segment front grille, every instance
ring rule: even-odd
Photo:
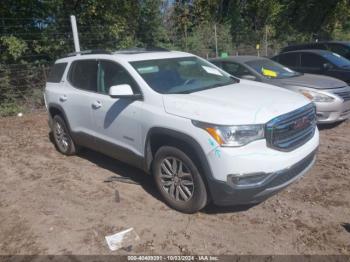
[[[340,97],[345,101],[349,101],[350,99],[350,90],[345,90],[347,91],[335,91],[334,94],[338,95]]]
[[[302,145],[312,138],[314,134],[316,126],[316,109],[314,104],[311,103],[301,108],[286,114],[280,116],[273,119],[266,124],[265,130],[267,145],[272,148],[282,151],[291,151],[298,147]]]

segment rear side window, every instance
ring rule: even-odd
[[[97,82],[98,62],[95,60],[81,60],[79,61],[74,61],[71,66],[71,68],[69,74],[69,80],[72,85],[77,88],[89,91],[97,92]]]
[[[279,56],[278,57],[278,62],[286,66],[291,67],[296,67],[298,66],[298,62],[299,54],[295,53],[292,53],[288,54],[283,54]]]
[[[58,83],[61,81],[63,75],[67,65],[67,63],[58,63],[54,64],[50,72],[48,77],[47,82]]]

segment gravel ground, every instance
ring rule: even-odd
[[[258,205],[251,207],[220,208],[211,206],[202,212],[192,215],[185,215],[172,210],[162,202],[156,190],[151,177],[136,169],[93,151],[84,150],[77,156],[67,157],[58,153],[50,141],[46,114],[42,112],[18,117],[0,118],[0,254],[185,254],[350,254],[350,225],[346,226],[350,221],[350,121],[331,127],[323,127],[321,131],[321,143],[316,164],[306,176],[277,195]],[[128,250],[109,251],[104,237],[132,226],[141,238]],[[104,183],[104,180],[113,175],[118,175],[132,179],[136,184],[117,182]],[[120,203],[115,200],[115,190],[119,191]]]

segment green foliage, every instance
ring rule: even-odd
[[[26,42],[23,41],[23,40],[13,36],[2,36],[0,39],[0,40],[7,50],[8,54],[15,60],[17,60],[28,48]]]
[[[76,15],[78,26],[81,49],[102,49],[113,50],[138,46],[157,46],[171,49],[188,51],[205,57],[215,55],[216,44],[214,30],[216,25],[218,53],[256,53],[255,47],[259,42],[262,52],[267,42],[269,49],[275,50],[289,43],[312,41],[316,39],[329,39],[350,40],[350,0],[321,1],[317,0],[159,0],[88,0],[80,1],[52,0],[48,1],[36,0],[2,0],[0,7],[0,105],[1,115],[17,112],[17,103],[24,103],[31,108],[43,105],[42,93],[49,65],[58,58],[74,50],[73,40],[69,18],[70,13]]]
[[[23,111],[23,108],[17,103],[19,102],[9,101],[5,101],[0,104],[0,116],[2,117],[9,116],[13,116],[18,114],[18,113]]]

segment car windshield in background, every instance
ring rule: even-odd
[[[260,60],[255,60],[246,62],[246,64],[253,68],[255,71],[264,76],[270,78],[279,78],[277,79],[283,78],[287,78],[297,76],[301,74],[299,73],[294,71],[282,65],[270,60],[264,59],[258,59]]]
[[[339,67],[350,67],[350,61],[347,59],[335,53],[325,53],[327,54],[323,54],[323,57],[330,61],[332,63]]]
[[[171,94],[190,93],[221,86],[229,85],[238,82],[227,74],[219,70],[209,63],[195,57],[183,57],[181,58],[173,58],[154,60],[140,61],[132,62],[130,63],[147,83],[149,86],[157,92],[164,94]]]

